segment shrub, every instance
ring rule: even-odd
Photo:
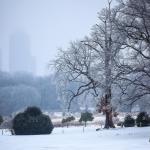
[[[87,121],[93,121],[94,118],[92,113],[88,112],[83,112],[85,113],[81,113],[81,118],[80,116],[79,122],[82,122],[82,120],[85,124],[85,128],[86,126]]]
[[[123,122],[121,121],[117,123],[117,126],[123,127]]]
[[[41,110],[39,108],[33,107],[29,107],[22,113],[20,113],[15,116],[13,120],[13,128],[15,132],[16,135],[32,135],[45,134],[49,134],[51,133],[53,129],[53,125],[49,117],[49,116],[42,114]]]
[[[127,127],[134,127],[135,126],[135,122],[134,118],[133,118],[129,115],[127,115],[124,120],[124,126]]]
[[[65,123],[70,122],[76,119],[75,118],[74,116],[69,116],[71,117],[64,118],[62,119],[62,123]]]
[[[34,107],[28,107],[25,111],[24,113],[27,115],[32,116],[34,117],[35,115],[35,117],[42,114],[41,110],[37,107],[33,106]]]
[[[3,118],[0,114],[0,126],[3,122]]]
[[[68,128],[69,125],[69,121],[70,122],[75,120],[75,117],[74,116],[70,116],[66,118],[63,118],[62,120],[62,124],[66,123]]]
[[[136,123],[138,127],[142,127],[149,126],[150,125],[150,121],[147,113],[145,112],[140,112],[137,117],[136,119]]]

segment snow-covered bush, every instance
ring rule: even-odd
[[[75,118],[74,116],[69,116],[71,117],[64,118],[62,119],[62,123],[65,123],[70,122],[76,119]]]
[[[81,118],[80,116],[79,122],[84,122],[85,124],[85,128],[86,126],[87,121],[93,121],[94,118],[92,113],[88,112],[83,112],[85,113],[81,113]]]
[[[136,123],[138,127],[140,127],[149,126],[150,124],[150,120],[148,114],[145,112],[140,112],[137,117],[136,119]]]
[[[75,117],[73,116],[68,116],[70,117],[64,118],[62,120],[62,124],[67,124],[67,128],[69,126],[69,122],[76,120],[75,119]]]
[[[135,122],[134,117],[133,119],[131,115],[127,115],[124,120],[124,126],[127,127],[134,127],[135,126]]]
[[[117,126],[123,127],[123,122],[121,121],[120,120],[117,124]]]
[[[52,132],[53,128],[54,128],[50,118],[49,117],[49,116],[42,114],[41,110],[39,108],[35,107],[29,107],[22,113],[20,113],[15,116],[13,120],[13,128],[15,132],[16,135],[31,135],[46,134],[50,134]]]

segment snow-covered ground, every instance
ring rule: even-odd
[[[83,132],[83,127],[78,127],[60,128],[56,128],[54,129],[52,134],[51,135],[47,135],[17,136],[13,136],[8,134],[8,132],[7,131],[5,135],[0,135],[0,150],[150,150],[150,127],[140,128],[136,127],[132,128],[118,128],[114,129],[106,130],[103,129],[99,131],[95,131],[96,127],[97,126],[93,126],[85,128],[85,132]]]

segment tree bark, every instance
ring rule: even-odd
[[[113,121],[113,111],[111,103],[111,87],[107,87],[109,88],[106,90],[107,95],[106,93],[105,97],[105,113],[106,117],[105,120],[105,124],[104,128],[108,129],[111,128],[115,128]]]
[[[112,111],[110,112],[106,112],[106,116],[104,129],[105,128],[107,129],[111,128],[115,128],[112,118]]]

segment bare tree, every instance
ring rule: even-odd
[[[124,37],[117,32],[116,27],[113,21],[117,15],[118,9],[111,9],[111,1],[108,1],[108,8],[104,9],[99,14],[99,23],[93,26],[92,32],[90,37],[86,37],[81,41],[71,43],[70,48],[66,51],[60,50],[60,53],[54,63],[55,64],[55,68],[58,74],[64,74],[67,81],[76,83],[78,88],[76,90],[72,91],[69,90],[71,94],[71,97],[69,103],[69,109],[73,99],[78,96],[82,95],[84,92],[88,91],[95,96],[98,96],[100,101],[101,106],[98,105],[100,110],[104,112],[106,116],[105,128],[115,128],[112,119],[113,111],[111,99],[112,99],[112,87],[115,80],[118,75],[115,65],[118,60],[118,53],[122,45],[121,44],[124,39]]]
[[[74,83],[75,87],[74,91],[70,89],[66,89],[66,91],[70,94],[70,98],[69,102],[68,109],[70,109],[71,103],[75,97],[82,95],[85,91],[91,91],[95,95],[97,95],[96,89],[98,86],[98,82],[97,82],[95,77],[96,77],[95,73],[96,73],[95,69],[92,68],[95,68],[95,58],[96,58],[89,48],[80,42],[75,42],[70,44],[70,48],[66,51],[60,50],[60,52],[57,58],[54,63],[55,68],[58,76],[56,77],[61,78],[65,81]]]
[[[114,23],[115,18],[116,20],[117,14],[120,8],[119,7],[117,8],[111,9],[111,5],[112,1],[108,1],[108,8],[104,9],[100,14],[99,12],[99,18],[100,22],[93,27],[93,30],[91,39],[86,39],[88,40],[83,41],[85,45],[89,46],[91,49],[97,53],[97,56],[103,60],[98,64],[104,69],[100,72],[102,73],[104,78],[104,82],[100,81],[99,82],[103,83],[103,87],[99,87],[104,90],[103,91],[103,96],[100,100],[99,105],[98,103],[99,110],[104,112],[106,115],[105,128],[114,127],[114,125],[112,119],[113,112],[112,103],[112,87],[115,81],[119,75],[119,73],[116,67],[116,65],[118,62],[119,52],[122,47],[122,41],[123,43],[125,36],[116,31],[116,26]]]
[[[124,49],[123,50],[124,55],[129,55],[124,57],[124,61],[117,67],[121,70],[122,70],[122,74],[119,78],[119,82],[123,84],[121,86],[123,99],[129,104],[132,104],[138,100],[148,95],[150,95],[150,67],[149,69],[150,63],[150,1],[148,0],[128,0],[126,1],[120,0],[119,3],[120,10],[117,17],[119,19],[115,20],[116,24],[119,33],[123,34],[127,37],[123,44]]]

